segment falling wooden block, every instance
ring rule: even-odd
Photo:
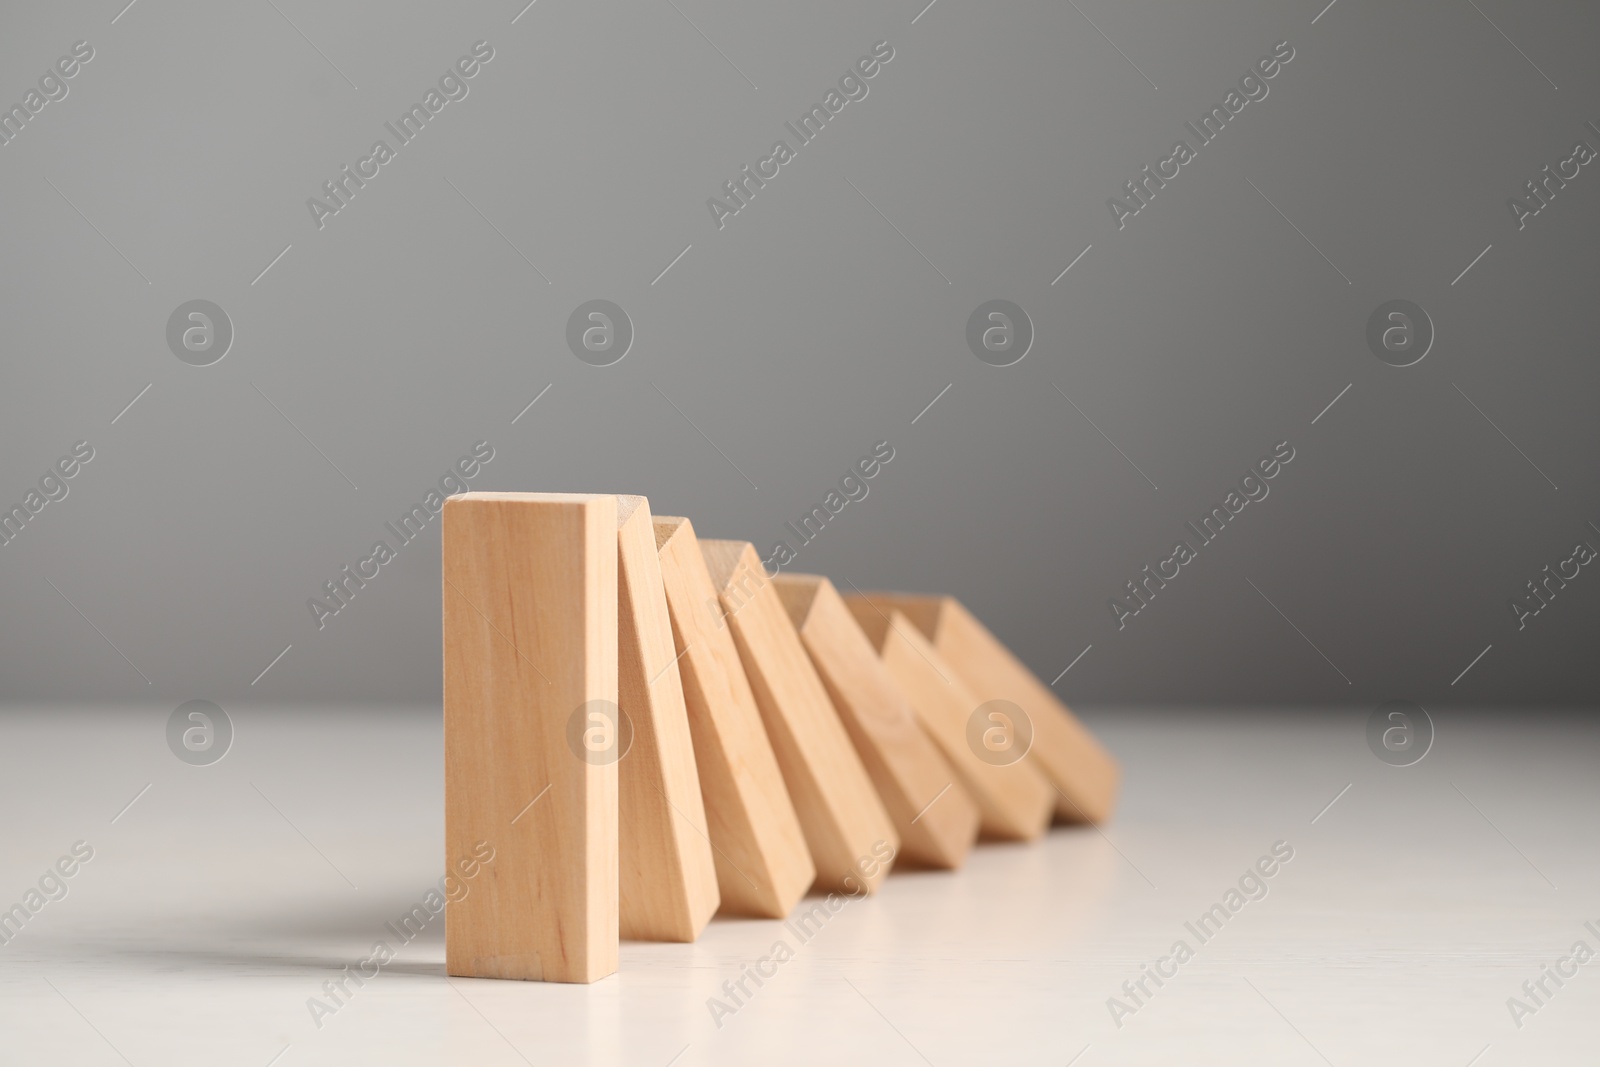
[[[1013,840],[1032,840],[1048,829],[1055,796],[1046,778],[1019,752],[1011,763],[1003,752],[992,756],[984,746],[985,732],[996,727],[981,719],[974,724],[974,712],[980,704],[952,668],[907,618],[891,608],[886,611],[860,597],[850,597],[849,607],[917,712],[923,724],[948,759],[979,808],[983,836]]]
[[[844,728],[823,685],[752,545],[747,542],[706,540],[700,545],[726,617],[722,620],[732,632],[817,871],[817,888],[858,894],[876,891],[900,846],[898,834]]]
[[[656,516],[654,526],[663,586],[675,645],[723,912],[765,918],[785,918],[811,885],[817,872],[730,632],[722,624],[718,598],[691,523],[687,519]]]
[[[1033,736],[1029,757],[1058,791],[1055,810],[1064,821],[1100,823],[1109,819],[1115,806],[1120,778],[1119,764],[1071,711],[957,600],[951,597],[869,593],[867,597],[886,612],[892,607],[903,612],[955,670],[979,702],[1008,700],[1023,709],[1031,721]]]
[[[903,693],[830,580],[820,576],[780,574],[772,581],[901,839],[900,859],[927,867],[958,868],[978,835],[979,812],[942,753],[923,728]]]
[[[586,730],[617,721],[617,501],[611,496],[475,492],[453,496],[445,503],[442,521],[446,868],[450,870],[486,842],[494,860],[468,882],[469,892],[446,909],[447,972],[459,976],[590,983],[615,971],[618,959],[618,797],[616,762],[585,757]]]
[[[620,932],[623,939],[685,942],[694,940],[717,909],[720,898],[704,808],[648,500],[640,495],[617,497],[619,620],[618,663],[619,706],[631,728],[631,746],[619,761]]]

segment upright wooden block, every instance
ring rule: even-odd
[[[942,753],[918,721],[906,697],[831,582],[821,576],[780,574],[772,581],[901,839],[900,859],[932,868],[960,867],[976,837],[979,824],[978,810]]]
[[[731,630],[817,870],[817,888],[852,893],[874,893],[900,847],[899,836],[848,737],[778,595],[749,542],[705,540],[700,545],[726,617],[722,620]]]
[[[720,898],[703,803],[648,500],[640,495],[617,497],[619,602],[618,683],[620,708],[631,727],[631,746],[619,760],[620,928],[622,939],[693,942],[717,909]]]
[[[885,611],[858,597],[849,598],[849,607],[919,715],[924,726],[947,757],[979,808],[983,836],[1013,840],[1030,840],[1041,836],[1049,826],[1054,794],[1048,782],[1024,756],[1003,764],[982,756],[981,730],[974,731],[972,717],[979,704],[954,671],[908,619],[892,609]]]
[[[816,871],[731,634],[721,623],[717,596],[691,523],[685,518],[658,517],[654,519],[655,536],[711,843],[723,913],[784,919],[812,884]]]
[[[1029,756],[1057,789],[1056,814],[1065,821],[1101,823],[1109,819],[1115,806],[1120,778],[1119,764],[1048,687],[1028,670],[985,626],[952,597],[870,593],[866,596],[886,612],[892,608],[902,611],[953,667],[980,703],[998,699],[1015,703],[1029,715],[1034,733]]]
[[[584,729],[617,716],[617,503],[612,496],[475,492],[452,496],[444,506],[442,525],[446,865],[450,870],[485,841],[495,858],[469,882],[470,892],[447,909],[446,950],[449,975],[589,983],[615,971],[618,959],[618,798],[616,763],[584,758]]]

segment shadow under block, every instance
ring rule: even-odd
[[[617,695],[617,533],[615,496],[468,492],[448,498],[442,519],[444,680],[445,835],[447,870],[485,841],[494,855],[468,883],[469,892],[446,910],[447,972],[458,976],[590,983],[616,971],[619,957],[617,765],[582,759],[569,740],[574,717],[614,707]]]
[[[908,619],[894,610],[880,611],[876,605],[853,596],[847,604],[919,716],[922,723],[946,756],[979,809],[983,836],[1011,840],[1033,840],[1048,829],[1055,795],[1047,779],[1024,757],[1003,766],[981,758],[972,743],[969,722],[979,704],[954,671]]]
[[[731,630],[814,862],[818,889],[856,894],[875,892],[900,846],[898,834],[844,728],[780,598],[749,542],[706,540],[700,545],[725,614],[719,623]]]
[[[1029,756],[1058,791],[1055,810],[1064,821],[1101,823],[1109,819],[1115,807],[1120,777],[1119,764],[1072,712],[957,600],[952,597],[870,593],[866,597],[887,613],[892,608],[902,611],[953,668],[980,703],[1002,698],[1016,704],[1028,714],[1035,734]]]
[[[654,522],[656,544],[715,866],[722,913],[767,918],[785,918],[811,885],[817,873],[731,634],[721,623],[717,596],[691,523],[687,519],[656,516]]]
[[[832,583],[821,576],[779,574],[773,582],[847,732],[902,840],[899,858],[925,867],[959,868],[975,840],[979,824],[979,812],[942,752],[923,728],[903,693]]]
[[[618,568],[618,703],[631,728],[631,744],[618,760],[620,935],[629,940],[688,942],[696,938],[717,909],[720,898],[662,578],[649,502],[642,496],[617,497]]]

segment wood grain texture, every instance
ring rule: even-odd
[[[882,858],[899,852],[900,838],[849,738],[777,592],[767,576],[752,545],[747,542],[704,540],[700,545],[725,614],[724,623],[731,630],[817,870],[816,888],[857,894],[875,892],[890,866]]]
[[[981,702],[968,690],[954,670],[905,616],[892,609],[886,611],[859,597],[851,596],[846,602],[917,713],[922,723],[957,772],[980,811],[982,836],[1010,840],[1033,840],[1048,830],[1055,794],[1044,777],[1025,756],[1003,766],[979,757],[970,720]]]
[[[693,942],[718,908],[720,896],[682,688],[648,500],[638,495],[617,497],[618,568],[618,702],[631,727],[631,746],[618,762],[619,797],[620,930],[622,939]]]
[[[732,636],[721,620],[719,601],[691,522],[684,518],[656,516],[654,522],[657,549],[714,859],[723,913],[768,918],[785,918],[814,881],[816,870]]]
[[[822,576],[780,573],[773,582],[851,740],[901,838],[900,860],[924,866],[951,869],[960,867],[976,838],[980,813],[949,763],[919,722],[912,707],[832,583]]]
[[[617,695],[617,542],[615,497],[560,494],[470,493],[451,497],[444,506],[442,524],[444,676],[445,827],[447,867],[486,841],[496,857],[473,882],[470,893],[446,909],[447,972],[459,976],[589,983],[616,971],[618,956],[617,767],[583,759],[569,741],[575,714],[614,708]]]
[[[1063,821],[1101,823],[1109,820],[1114,810],[1120,783],[1120,765],[1047,685],[1029,671],[976,617],[954,598],[868,592],[866,596],[884,610],[897,609],[904,613],[958,674],[979,701],[1008,700],[1022,708],[1031,719],[1034,735],[1029,757],[1057,790],[1056,813]]]

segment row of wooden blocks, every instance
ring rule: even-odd
[[[1099,822],[1109,817],[1118,786],[1118,766],[1066,707],[958,603],[951,598],[839,592],[825,577],[766,573],[751,543],[699,539],[687,518],[654,517],[640,496],[477,492],[450,497],[442,531],[446,865],[494,850],[446,916],[447,969],[450,975],[591,983],[617,970],[619,940],[693,941],[714,913],[782,919],[808,891],[872,894],[893,863],[956,869],[976,839],[1035,840],[1052,821]]]

